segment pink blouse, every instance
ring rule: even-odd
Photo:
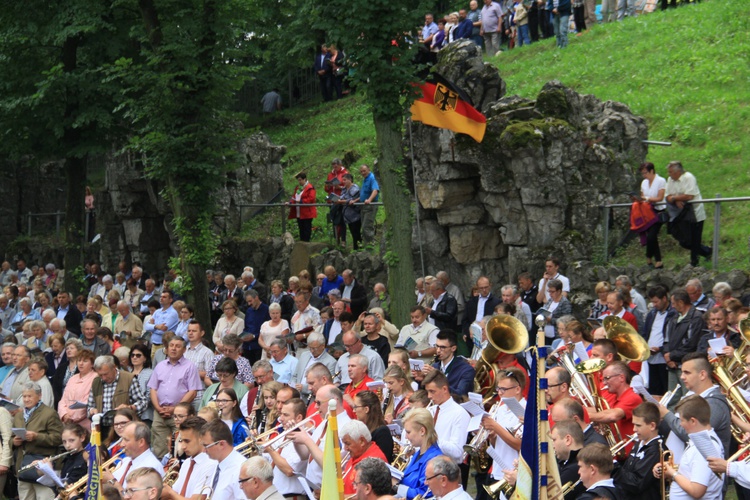
[[[89,374],[84,377],[79,373],[70,378],[66,386],[60,402],[58,406],[58,412],[61,419],[67,414],[72,421],[78,423],[87,429],[91,430],[91,422],[87,415],[86,409],[71,409],[68,407],[76,402],[81,402],[87,404],[93,381],[98,375],[93,369]]]

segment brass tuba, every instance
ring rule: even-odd
[[[633,361],[642,362],[647,360],[651,354],[648,344],[642,336],[627,322],[617,316],[609,315],[604,318],[603,325],[607,334],[607,338],[613,342],[617,348],[618,355],[626,361]]]
[[[528,331],[521,321],[512,316],[504,314],[499,314],[494,316],[487,322],[486,329],[488,344],[482,351],[481,356],[476,363],[475,391],[484,395],[495,391],[498,366],[494,363],[501,354],[516,354],[523,351],[528,345],[529,341]]]
[[[735,349],[732,357],[723,357],[725,367],[735,380],[744,376],[745,366],[744,360],[747,355],[750,354],[750,318],[744,318],[739,325],[739,331],[742,341],[739,347]]]
[[[576,366],[577,372],[586,376],[591,391],[591,395],[596,403],[594,407],[599,411],[610,409],[609,404],[606,399],[599,394],[598,385],[594,375],[603,370],[606,366],[606,361],[593,358],[582,362]],[[608,424],[593,424],[596,430],[605,437],[610,448],[616,446],[621,440],[621,434],[616,423],[613,423],[611,428]]]

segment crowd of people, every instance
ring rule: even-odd
[[[331,169],[324,183],[326,195],[325,202],[330,205],[329,217],[333,227],[336,244],[346,248],[347,227],[351,236],[353,249],[358,250],[361,244],[373,244],[375,237],[375,220],[377,213],[377,205],[372,205],[379,201],[380,188],[374,174],[367,165],[361,165],[358,170],[362,180],[361,186],[354,182],[354,177],[344,166],[340,158],[334,158],[331,163]],[[317,208],[313,206],[303,206],[318,203],[316,190],[304,171],[295,176],[298,184],[288,204],[290,208],[288,219],[297,219],[298,227],[301,241],[309,242],[312,236],[312,222],[317,216]]]
[[[731,383],[744,372],[745,341],[738,331],[750,309],[735,297],[728,283],[717,283],[707,296],[699,280],[691,280],[680,290],[654,284],[642,296],[628,276],[595,285],[597,300],[577,318],[568,296],[572,286],[556,257],[548,258],[542,277],[521,273],[516,282],[496,286],[488,276],[480,277],[469,291],[460,289],[445,271],[416,279],[409,324],[393,324],[390,297],[385,284],[364,285],[352,271],[327,266],[313,279],[307,271],[266,286],[248,266],[238,276],[207,270],[213,336],[206,338],[207,326],[194,319],[194,308],[173,293],[174,275],[157,284],[138,264],[129,269],[122,263],[114,280],[95,263],[88,268],[89,294],[75,298],[59,286],[54,265],[28,268],[23,260],[2,263],[0,309],[4,340],[1,350],[0,461],[0,484],[16,476],[21,500],[54,499],[56,489],[36,481],[42,475],[34,465],[65,450],[71,453],[59,460],[62,480],[69,488],[86,475],[85,449],[94,416],[99,414],[104,443],[117,466],[107,468],[101,480],[111,498],[143,496],[182,499],[210,490],[215,499],[302,498],[321,487],[328,413],[334,410],[345,458],[342,465],[345,493],[361,499],[426,497],[465,498],[472,466],[479,499],[488,498],[485,488],[501,481],[513,486],[524,429],[523,418],[512,409],[525,406],[530,382],[526,351],[502,352],[492,361],[494,376],[491,388],[482,388],[477,366],[488,345],[499,341],[491,320],[498,315],[512,316],[533,339],[536,332],[554,350],[545,388],[555,451],[563,484],[570,483],[566,498],[653,497],[662,475],[669,481],[672,498],[721,498],[727,473],[742,493],[750,466],[727,460],[750,425],[722,393],[727,383],[715,385],[711,374],[718,373]],[[616,316],[648,345],[650,357],[642,360],[622,359],[603,322],[610,316]],[[465,402],[477,390],[489,410],[476,430]],[[587,387],[571,365],[589,359],[602,363]],[[697,432],[707,438],[698,444],[715,446],[715,456],[702,457],[693,441]],[[679,467],[659,459],[661,446],[681,456]],[[647,397],[671,393],[671,404]],[[634,441],[618,448],[613,444],[630,436]],[[171,469],[174,477],[164,483],[161,478]],[[489,438],[476,444],[475,432]],[[587,390],[608,403],[586,397]]]

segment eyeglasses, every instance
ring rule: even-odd
[[[500,394],[502,394],[506,392],[507,391],[520,387],[521,386],[515,385],[517,386],[507,387],[497,387],[497,392]]]
[[[155,487],[144,487],[140,488],[129,488],[123,489],[122,494],[125,497],[132,497],[135,492],[148,490],[153,488]]]
[[[233,374],[223,373],[216,373],[217,378],[220,379],[230,378],[232,375]]]
[[[427,477],[425,478],[425,482],[433,479],[439,476],[442,476],[446,474],[442,474],[438,473],[440,474],[434,474],[433,476]]]
[[[173,414],[173,419],[177,420],[178,419],[182,420],[183,419],[187,418],[188,415],[187,414],[183,415]]]
[[[243,484],[245,482],[249,480],[254,479],[253,477],[248,477],[246,478],[240,478],[238,481],[239,484]]]
[[[450,349],[451,346],[450,345],[446,346],[437,345],[436,343],[435,347],[437,350]]]
[[[233,402],[233,400],[229,399],[216,399],[215,402],[218,403],[226,403]]]
[[[548,384],[547,388],[552,388],[560,386],[564,384],[564,381],[563,383],[553,384]]]
[[[352,344],[344,344],[344,347],[347,349],[351,348],[357,345],[360,341],[358,338],[356,342]]]
[[[367,406],[365,405],[355,405],[350,407],[354,410],[361,408],[367,408]]]
[[[613,374],[615,375],[605,376],[602,377],[604,381],[608,381],[613,378],[624,374]]]
[[[202,443],[203,448],[206,450],[220,443],[221,441],[221,440],[208,444],[204,444]]]
[[[130,423],[130,421],[126,421],[124,422],[114,422],[113,425],[115,427],[122,427]]]
[[[132,353],[131,356],[133,358],[140,358],[144,356],[140,353]]]

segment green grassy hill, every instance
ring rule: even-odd
[[[670,148],[651,146],[648,158],[666,178],[666,163],[677,159],[696,175],[704,197],[750,196],[750,170],[746,162],[750,138],[750,1],[714,0],[663,12],[658,12],[622,22],[597,26],[581,36],[572,35],[567,50],[557,50],[552,39],[502,53],[489,61],[497,66],[507,85],[507,93],[533,98],[547,81],[556,79],[580,92],[593,94],[603,100],[616,100],[629,105],[634,112],[647,118],[650,139],[674,142]],[[288,146],[287,186],[293,186],[293,173],[304,168],[320,179],[332,157],[352,153],[369,162],[375,156],[374,133],[370,114],[359,98],[351,98],[332,104],[322,104],[286,111],[290,126],[265,128],[274,141]],[[750,202],[722,205],[720,257],[721,269],[747,267]],[[664,236],[666,250],[665,265],[684,265],[690,258]],[[632,244],[615,261],[623,262],[643,262],[643,249]],[[713,231],[713,206],[707,206],[708,218],[704,231],[704,241],[709,242]]]

